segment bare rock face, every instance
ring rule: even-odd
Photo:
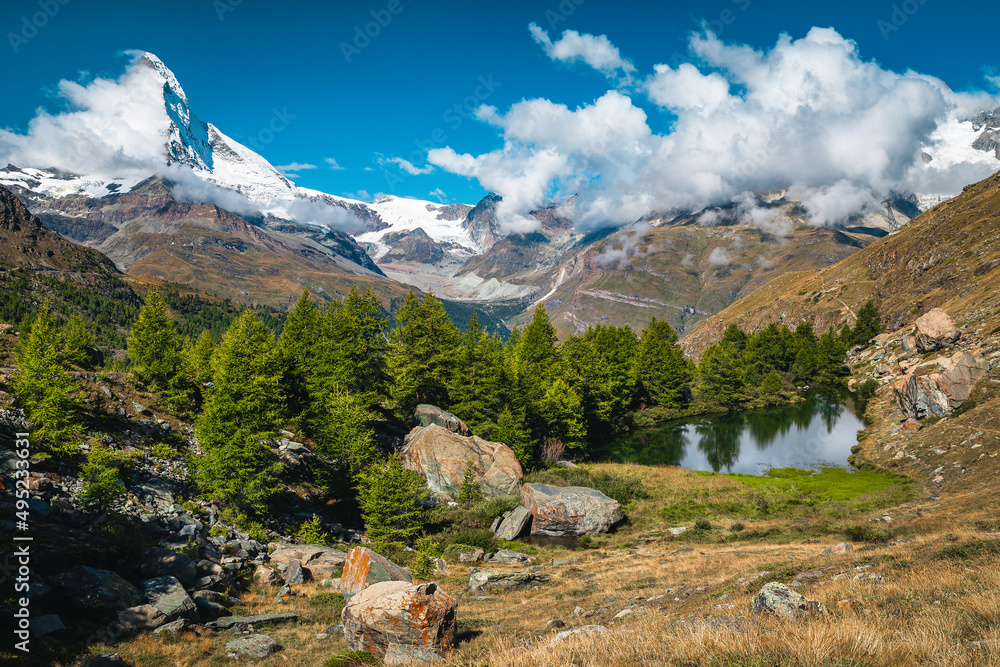
[[[968,351],[961,351],[949,358],[945,357],[917,365],[892,383],[892,390],[903,413],[910,419],[919,420],[927,417],[947,415],[962,405],[969,397],[976,383],[988,373],[990,366],[987,360]]]
[[[435,424],[459,435],[466,436],[472,435],[469,427],[459,418],[453,414],[442,410],[435,406],[427,404],[420,404],[414,409],[413,418],[415,425],[424,427]]]
[[[341,588],[345,601],[349,601],[368,587],[377,583],[393,581],[412,583],[412,576],[409,570],[397,565],[380,555],[364,547],[357,547],[348,552],[341,581]]]
[[[752,601],[752,613],[757,614],[774,615],[789,619],[797,619],[810,614],[827,614],[827,609],[822,603],[807,599],[784,584],[773,582],[764,585]]]
[[[592,535],[605,532],[625,518],[620,504],[597,490],[585,487],[561,487],[535,483],[523,485],[521,492],[522,505],[532,514],[531,535],[572,536]]]
[[[143,604],[144,600],[142,594],[130,583],[114,572],[82,566],[75,566],[66,572],[52,577],[52,583],[63,590],[67,600],[76,606],[91,610],[104,611],[116,611]]]
[[[961,335],[948,314],[939,308],[934,308],[916,320],[916,344],[919,351],[923,353],[947,347],[956,343],[960,339]]]
[[[400,454],[405,467],[420,474],[432,492],[455,496],[462,485],[467,466],[472,465],[482,493],[486,498],[517,493],[523,477],[523,471],[513,451],[504,444],[487,441],[474,436],[468,437],[462,436],[436,424],[423,427],[416,427],[406,437]]]
[[[417,585],[402,581],[389,581],[373,584],[353,597],[342,612],[345,639],[352,650],[363,650],[379,657],[392,657],[386,664],[395,664],[408,656],[426,660],[442,649],[452,646],[455,640],[457,601],[434,583]]]

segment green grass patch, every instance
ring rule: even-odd
[[[381,663],[379,659],[373,655],[365,651],[353,651],[334,656],[327,660],[324,667],[360,667],[368,665],[377,665]]]
[[[703,472],[698,474],[707,477],[721,477],[735,483],[721,488],[705,488],[667,494],[667,500],[660,513],[664,520],[675,523],[691,522],[696,519],[739,520],[775,520],[822,516],[839,519],[906,502],[914,495],[914,482],[903,475],[875,469],[853,471],[834,467],[813,471],[788,468],[774,469],[760,476]]]
[[[935,556],[937,559],[967,560],[980,557],[996,557],[1000,556],[1000,540],[977,540],[971,542],[960,544],[950,545],[940,550]]]

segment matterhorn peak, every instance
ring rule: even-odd
[[[137,65],[146,67],[156,72],[164,81],[167,87],[186,105],[188,104],[188,99],[179,82],[173,72],[165,65],[163,61],[154,54],[147,51],[145,52],[134,52],[139,56],[136,60]]]

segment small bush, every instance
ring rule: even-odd
[[[730,525],[730,530],[735,533],[741,532],[745,529],[745,525],[741,522],[737,522]]]
[[[610,473],[602,472],[591,477],[592,486],[605,495],[625,505],[636,499],[649,497],[641,478],[616,475]]]
[[[498,517],[509,511],[513,510],[520,505],[520,496],[512,495],[500,496],[484,500],[470,507],[469,511],[485,524],[489,525]]]
[[[308,603],[310,607],[321,609],[333,616],[340,617],[345,604],[343,595],[339,592],[323,592],[308,598]]]
[[[708,519],[702,518],[698,518],[695,522],[693,528],[699,531],[710,531],[713,527],[711,523]]]
[[[952,545],[945,547],[934,556],[939,559],[966,560],[978,557],[996,557],[1000,556],[1000,541],[996,540],[978,540],[970,542]]]
[[[877,529],[867,524],[848,526],[842,531],[848,540],[860,542],[873,543],[887,543],[896,537],[897,533],[891,529]]]
[[[217,523],[209,529],[209,535],[212,537],[228,537],[229,533],[229,529],[221,523]]]
[[[179,458],[178,452],[168,444],[162,442],[158,442],[152,446],[151,453],[154,457],[166,460],[173,460]]]
[[[879,385],[875,379],[870,378],[856,387],[856,395],[859,400],[866,402],[875,396]]]
[[[104,447],[93,448],[88,455],[86,464],[82,468],[80,477],[83,481],[83,488],[79,495],[81,505],[85,511],[98,513],[103,512],[119,512],[128,490],[118,477],[118,470],[112,463],[110,454]]]
[[[322,526],[321,521],[314,512],[311,519],[305,521],[300,524],[295,534],[295,539],[301,544],[305,544],[328,545],[328,537]]]
[[[369,665],[378,665],[381,661],[373,655],[365,651],[352,651],[334,656],[328,659],[323,667],[363,667]]]
[[[480,502],[483,498],[479,482],[476,478],[476,470],[474,464],[470,461],[466,466],[461,486],[459,490],[457,500],[460,505],[467,506]]]
[[[524,478],[525,483],[540,483],[558,486],[591,486],[591,478],[589,472],[582,468],[572,468],[556,467],[549,469],[536,471],[531,473]]]
[[[445,536],[449,544],[461,544],[481,548],[488,553],[497,548],[497,541],[492,532],[487,529],[479,528],[460,528]]]

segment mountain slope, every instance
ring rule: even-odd
[[[935,306],[944,309],[959,323],[990,330],[1000,324],[1000,173],[965,188],[964,193],[922,214],[895,234],[880,240],[834,265],[820,270],[788,273],[773,280],[700,324],[684,341],[685,348],[695,356],[718,339],[730,323],[754,330],[779,319],[792,326],[802,321],[811,321],[818,330],[854,321],[858,308],[871,298],[879,305],[887,329],[894,330],[906,325]]]

